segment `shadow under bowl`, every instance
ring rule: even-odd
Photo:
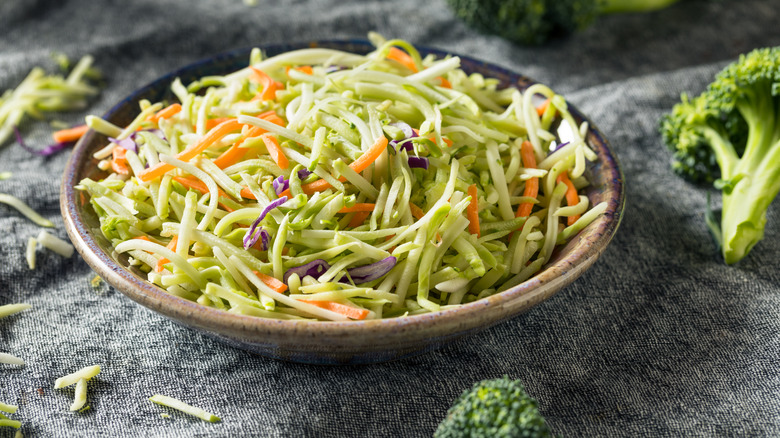
[[[617,160],[604,137],[590,122],[587,139],[599,159],[589,164],[586,174],[592,183],[585,191],[592,205],[607,201],[606,212],[555,252],[549,263],[531,279],[501,293],[457,307],[426,314],[378,320],[335,322],[277,320],[234,314],[201,305],[170,294],[146,280],[144,274],[128,265],[126,256],[116,253],[100,232],[98,219],[87,200],[87,195],[73,188],[84,178],[101,178],[93,152],[106,144],[107,138],[91,130],[75,146],[65,170],[60,197],[61,210],[70,239],[84,259],[104,280],[134,301],[180,324],[236,347],[277,359],[305,363],[328,364],[363,364],[389,361],[423,353],[465,336],[471,335],[524,312],[547,299],[581,275],[601,255],[616,232],[623,213],[625,193],[622,174]],[[204,76],[225,74],[247,66],[249,49],[221,54],[198,62],[166,75],[134,92],[105,114],[105,119],[119,126],[126,126],[137,114],[139,100],[146,99],[152,102],[175,100],[168,87],[177,76],[185,84]],[[513,86],[523,90],[534,83],[531,79],[503,68],[460,55],[462,69],[468,73],[476,72],[499,79],[502,87]],[[374,48],[366,41],[350,40],[269,46],[263,48],[267,56],[308,47],[332,48],[355,53],[367,53]],[[446,53],[433,49],[419,48],[422,55],[432,54],[442,58]],[[576,108],[569,106],[570,111],[578,122],[587,120]]]

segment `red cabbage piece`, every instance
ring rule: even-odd
[[[273,180],[272,184],[275,191],[278,196],[280,194],[289,188],[289,180],[285,179],[281,174],[279,177]]]
[[[410,168],[417,168],[428,169],[429,163],[428,158],[424,157],[410,156],[408,159],[408,163]]]
[[[390,255],[389,257],[371,264],[347,269],[348,276],[344,276],[338,281],[348,283],[350,278],[356,284],[365,283],[380,278],[385,275],[396,265],[397,261],[396,257]]]
[[[54,154],[59,151],[68,147],[72,146],[76,142],[59,142],[51,144],[39,150],[31,147],[26,144],[23,139],[20,132],[15,125],[13,129],[17,141],[20,145],[24,149],[31,153],[42,156],[47,157]]]
[[[284,283],[288,283],[289,277],[293,274],[297,274],[301,279],[307,276],[311,276],[317,278],[328,270],[330,266],[324,259],[317,259],[300,266],[291,268],[286,271],[283,276]]]
[[[258,239],[262,237],[262,227],[258,230],[260,223],[271,210],[283,204],[288,200],[287,195],[273,201],[266,206],[256,220],[252,224],[244,237],[243,242],[244,249],[248,249],[257,242]]]
[[[567,142],[560,143],[558,144],[550,150],[550,154],[551,154],[556,151],[569,144],[570,142],[567,141]]]
[[[109,141],[116,144],[120,147],[124,149],[132,151],[137,154],[139,151],[137,143],[134,140],[134,134],[133,136],[120,140],[109,136]]]

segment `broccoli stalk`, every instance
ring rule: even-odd
[[[661,120],[661,131],[665,143],[674,153],[672,168],[677,173],[695,182],[711,182],[722,191],[722,207],[720,229],[715,229],[713,233],[718,238],[726,264],[733,264],[744,258],[763,237],[767,210],[780,191],[780,47],[754,50],[724,68],[702,94],[692,99],[684,95],[679,103]]]
[[[484,437],[499,438],[512,438],[516,437],[537,438],[551,437],[552,433],[538,409],[537,402],[529,396],[519,380],[511,380],[505,376],[502,378],[477,382],[471,389],[464,391],[449,410],[446,417],[440,424],[435,433],[434,438]]]
[[[647,12],[668,7],[680,0],[447,0],[456,15],[470,25],[483,32],[496,34],[511,41],[522,44],[542,44],[557,35],[563,35],[584,29],[591,25],[600,15],[620,13],[630,13]]]

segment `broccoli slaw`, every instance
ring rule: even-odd
[[[110,140],[93,155],[109,175],[98,181],[83,179],[77,188],[86,192],[106,238],[155,284],[173,295],[233,313],[272,318],[342,321],[394,317],[429,312],[474,301],[523,283],[549,262],[554,250],[605,211],[606,203],[591,206],[580,190],[587,185],[586,165],[598,158],[586,143],[587,123],[577,124],[564,99],[542,83],[525,89],[499,88],[498,80],[462,71],[458,56],[422,58],[413,44],[372,35],[376,50],[364,55],[323,48],[301,49],[266,58],[260,50],[253,50],[247,67],[223,76],[207,76],[186,85],[177,79],[170,85],[177,103],[141,101],[138,116],[124,128],[92,115],[86,123]]]

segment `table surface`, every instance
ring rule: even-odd
[[[131,91],[169,71],[211,55],[238,48],[293,41],[364,38],[368,31],[482,59],[528,75],[562,93],[603,131],[619,157],[626,176],[627,206],[619,232],[603,256],[581,278],[529,312],[474,336],[429,353],[397,362],[359,367],[321,367],[281,362],[234,349],[182,327],[141,307],[108,286],[90,287],[94,274],[80,257],[65,258],[39,249],[37,269],[30,271],[24,261],[25,244],[41,229],[5,205],[0,205],[0,304],[27,302],[34,308],[0,321],[0,350],[26,359],[26,367],[0,365],[0,401],[16,404],[24,436],[430,436],[456,396],[479,380],[506,375],[522,380],[554,430],[564,436],[780,436],[780,211],[776,202],[769,210],[765,239],[737,266],[724,265],[703,221],[707,191],[682,181],[669,171],[669,155],[657,133],[658,118],[686,92],[699,93],[721,67],[752,48],[780,45],[777,1],[686,1],[652,14],[603,17],[587,31],[537,47],[524,47],[473,31],[455,18],[443,0],[259,2],[253,6],[239,0],[150,1],[4,0],[0,4],[0,91],[16,86],[33,66],[55,67],[50,54],[93,55],[106,80],[101,94],[86,110],[56,115],[58,119],[76,125],[88,114],[102,114]],[[0,147],[0,170],[14,173],[0,184],[0,192],[18,196],[57,225],[52,232],[66,238],[58,204],[59,182],[68,152],[45,158],[33,156],[12,141]],[[103,372],[89,384],[90,410],[75,415],[67,410],[74,391],[52,389],[55,378],[94,363],[103,364]],[[212,424],[182,415],[160,416],[165,410],[146,400],[156,392],[179,398],[218,414],[223,422]],[[20,126],[28,144],[44,146],[52,128],[44,121],[31,120]],[[0,437],[13,436],[14,430],[0,427]]]

